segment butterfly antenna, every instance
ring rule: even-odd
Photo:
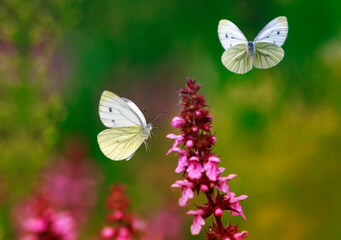
[[[167,113],[167,110],[164,110],[164,112],[153,118],[150,122],[150,123],[156,120]]]

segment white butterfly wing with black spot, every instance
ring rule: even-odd
[[[219,39],[221,43],[225,50],[227,50],[231,47],[241,43],[247,43],[247,39],[244,35],[235,24],[228,20],[220,20],[218,27],[218,33]]]
[[[108,91],[104,91],[101,96],[99,107],[99,112],[100,118],[104,125],[109,128],[127,127],[134,126],[138,126],[143,127],[146,125],[146,121],[144,117],[141,112],[136,105],[127,99],[121,98],[115,94]]]
[[[283,45],[287,37],[288,33],[288,25],[287,18],[283,16],[274,19],[263,28],[259,33],[254,40],[254,43],[261,42],[266,42],[274,44],[280,47]]]

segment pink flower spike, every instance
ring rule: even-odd
[[[205,220],[213,215],[212,221],[212,225],[207,226],[206,239],[233,240],[245,240],[245,231],[239,234],[238,225],[232,225],[231,221],[227,226],[224,226],[222,219],[225,214],[239,215],[246,219],[239,201],[246,199],[247,195],[242,195],[236,198],[235,194],[230,192],[229,181],[236,177],[236,174],[224,175],[225,168],[219,166],[221,160],[218,154],[214,152],[213,148],[217,140],[212,128],[213,127],[212,116],[204,94],[197,93],[203,87],[194,80],[186,79],[186,86],[180,89],[179,93],[180,101],[180,112],[172,121],[172,127],[179,128],[181,135],[168,134],[167,137],[175,141],[168,153],[175,152],[178,157],[178,164],[174,172],[183,174],[180,181],[177,181],[170,187],[182,189],[182,194],[178,201],[179,206],[186,207],[194,196],[194,192],[199,195],[207,199],[200,204],[193,202],[197,209],[189,211],[186,213],[193,216],[193,222],[190,228],[192,235],[198,235],[205,224]],[[140,240],[146,240],[155,239],[146,237]],[[163,238],[158,235],[158,239]]]
[[[186,122],[183,118],[179,117],[174,117],[171,123],[172,126],[176,128],[182,128],[186,123]]]
[[[202,216],[202,214],[205,212],[201,209],[197,209],[199,210],[191,210],[187,212],[187,214],[192,215],[194,215],[193,220],[193,224],[191,226],[191,234],[194,235],[198,235],[200,232],[203,225],[205,225],[205,221]]]
[[[202,172],[204,172],[204,168],[202,166],[200,162],[191,161],[186,171],[188,173],[188,177],[191,179],[200,179],[202,175]]]

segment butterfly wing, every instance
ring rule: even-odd
[[[219,39],[221,43],[225,50],[228,50],[229,48],[241,43],[247,43],[247,39],[244,35],[235,24],[228,20],[220,20],[218,27],[218,33]]]
[[[242,43],[234,46],[225,51],[222,56],[222,62],[225,67],[232,72],[240,74],[244,74],[252,69],[252,61],[251,57],[247,52],[246,43]]]
[[[257,68],[263,69],[270,68],[276,65],[282,60],[284,56],[284,52],[282,48],[274,44],[265,42],[259,42],[255,44],[255,50],[256,48],[255,54],[253,57],[253,65]]]
[[[254,41],[254,43],[261,42],[266,42],[270,43],[275,44],[280,47],[282,46],[287,37],[288,31],[288,25],[287,18],[283,16],[274,19],[263,28],[256,37]]]
[[[111,159],[116,161],[125,159],[128,160],[132,157],[135,152],[139,147],[142,144],[143,140],[141,133],[141,127],[137,126],[132,126],[128,127],[121,127],[117,128],[107,129],[99,133],[97,137],[100,148],[104,155]]]
[[[138,126],[143,127],[146,125],[146,121],[143,115],[136,105],[131,101],[125,98],[121,98],[115,94],[108,91],[104,91],[101,96],[99,107],[99,112],[100,118],[103,123],[106,127],[112,128],[134,126]]]
[[[143,124],[143,126],[147,125],[146,120],[144,116],[138,107],[130,100],[126,98],[120,98],[125,101],[130,108],[135,112]]]

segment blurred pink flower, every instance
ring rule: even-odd
[[[65,211],[59,212],[51,206],[51,204],[46,198],[41,195],[36,195],[16,207],[13,213],[14,222],[16,225],[17,230],[16,232],[20,240],[31,240],[29,239],[40,240],[52,239],[59,240],[73,240],[77,239],[77,236],[75,228],[75,220],[69,212]]]
[[[202,209],[199,209],[195,210],[191,210],[187,212],[187,214],[195,216],[193,218],[193,224],[191,226],[191,231],[192,235],[198,235],[200,232],[203,225],[205,225],[205,221],[203,217],[201,216],[205,213],[204,212]]]
[[[182,235],[183,226],[184,222],[183,215],[179,210],[176,205],[169,205],[164,207],[161,211],[157,212],[151,217],[147,223],[147,230],[146,235],[142,240],[178,240],[183,238]]]
[[[183,206],[181,207],[187,206],[189,199],[193,198],[194,194],[192,189],[193,187],[193,183],[188,181],[186,178],[185,180],[180,181],[182,180],[175,181],[177,182],[170,186],[173,188],[181,188],[183,189],[182,193],[182,197],[179,200],[179,206]]]
[[[86,158],[85,147],[79,143],[72,142],[68,147],[65,156],[59,158],[57,162],[48,168],[44,173],[42,179],[42,191],[50,200],[53,204],[59,208],[69,210],[76,219],[78,225],[84,223],[89,210],[97,202],[97,196],[96,192],[101,176],[99,172],[90,159]]]
[[[109,211],[106,218],[108,223],[105,227],[102,228],[100,235],[100,239],[107,240],[122,240],[141,239],[145,234],[146,229],[145,228],[146,224],[142,220],[131,214],[126,211],[130,204],[130,201],[128,197],[125,193],[125,189],[122,185],[118,185],[118,184],[111,187],[109,195],[106,200],[106,205]]]

